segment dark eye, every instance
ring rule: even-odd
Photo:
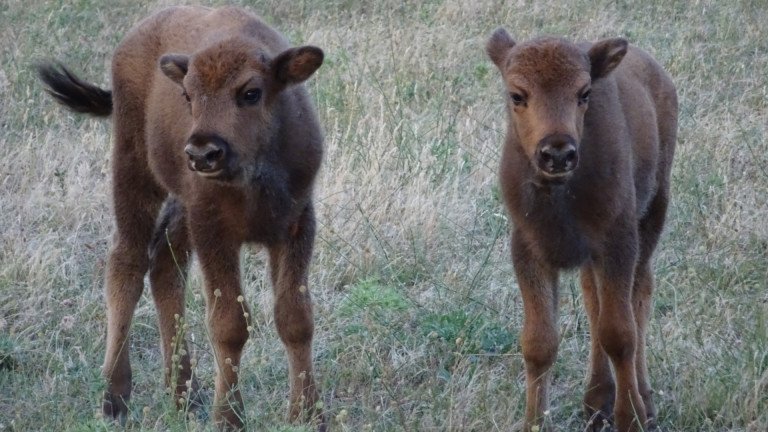
[[[255,104],[260,100],[262,93],[261,89],[256,88],[258,89],[251,89],[246,91],[243,95],[243,101],[248,104],[252,104],[251,105]]]
[[[579,102],[578,100],[579,105],[583,105],[589,102],[589,98],[591,93],[591,89],[589,89],[585,91],[579,96]]]
[[[519,106],[525,104],[525,97],[522,95],[514,92],[510,92],[510,97],[512,101],[515,106]]]

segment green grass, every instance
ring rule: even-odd
[[[649,365],[662,431],[764,431],[768,429],[768,35],[765,1],[559,1],[438,0],[422,1],[241,1],[296,42],[316,44],[326,51],[326,62],[308,84],[326,133],[326,154],[316,191],[319,227],[310,279],[316,309],[315,362],[333,431],[509,431],[515,428],[524,410],[523,364],[518,345],[522,305],[509,258],[507,221],[495,179],[505,121],[499,76],[483,51],[485,39],[500,24],[519,40],[546,33],[587,40],[620,35],[652,53],[672,75],[680,95],[680,126],[668,224],[656,256],[657,293],[649,333]],[[107,86],[110,55],[124,33],[138,20],[170,2],[114,0],[3,1],[0,5],[0,299],[0,431],[52,430],[97,431],[116,429],[99,414],[105,319],[102,295],[104,261],[112,227],[109,176],[110,125],[61,110],[43,93],[34,76],[34,62],[57,58],[87,79]],[[274,328],[271,292],[263,253],[247,252],[243,258],[245,291],[254,328],[241,365],[247,419],[252,430],[300,432],[310,429],[285,425],[287,374],[285,355]],[[146,293],[135,312],[131,350],[135,385],[127,430],[212,430],[206,409],[193,419],[175,410],[163,387],[155,308]],[[585,429],[580,409],[588,351],[587,323],[577,283],[570,275],[561,282],[560,354],[554,370],[549,421],[559,432]],[[213,381],[212,354],[206,336],[199,270],[192,271],[187,298],[190,349],[209,397]]]

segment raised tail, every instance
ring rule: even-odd
[[[36,66],[39,77],[46,85],[45,90],[58,102],[75,112],[88,114],[99,117],[108,117],[112,112],[112,92],[98,87],[80,79],[60,64],[47,63]]]

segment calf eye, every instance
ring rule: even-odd
[[[585,91],[579,96],[579,99],[578,104],[581,105],[588,103],[591,92],[591,89],[589,89]]]
[[[256,88],[258,89],[252,89],[248,90],[243,94],[243,98],[244,102],[251,105],[255,104],[260,100],[262,93],[261,89]]]
[[[510,97],[514,105],[517,106],[523,105],[525,102],[525,97],[520,94],[514,92],[510,92]]]

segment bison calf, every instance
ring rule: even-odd
[[[186,391],[193,394],[195,387],[185,343],[175,340],[177,320],[184,315],[184,276],[190,251],[198,256],[204,277],[208,324],[217,365],[214,418],[221,427],[242,427],[242,400],[238,386],[238,371],[243,347],[248,337],[246,307],[242,301],[239,256],[243,243],[262,243],[269,249],[269,263],[275,294],[275,323],[288,354],[290,377],[290,419],[295,419],[305,410],[322,421],[311,361],[313,323],[307,273],[315,234],[312,188],[322,157],[322,136],[310,98],[302,85],[323,63],[323,51],[310,45],[291,49],[284,38],[258,18],[238,8],[211,9],[192,7],[177,7],[161,11],[138,24],[117,47],[112,60],[112,91],[102,90],[77,78],[61,66],[41,65],[40,74],[52,96],[75,111],[113,117],[112,180],[116,229],[108,260],[106,280],[107,344],[103,373],[108,381],[102,410],[108,417],[124,417],[132,387],[128,337],[131,318],[143,288],[143,276],[149,271],[151,290],[158,312],[167,383],[175,388],[177,399]]]
[[[558,352],[557,289],[559,270],[579,267],[592,340],[590,373],[583,403],[596,431],[611,414],[619,431],[635,431],[653,427],[655,412],[645,359],[645,338],[653,288],[651,258],[664,224],[669,194],[669,181],[677,128],[677,95],[671,79],[649,55],[618,38],[578,45],[557,38],[543,38],[516,44],[504,29],[498,29],[487,43],[487,53],[499,69],[507,90],[508,128],[501,161],[500,179],[504,200],[513,222],[512,257],[524,304],[524,319],[521,341],[526,371],[526,400],[525,431],[541,425],[547,404],[548,374]]]

